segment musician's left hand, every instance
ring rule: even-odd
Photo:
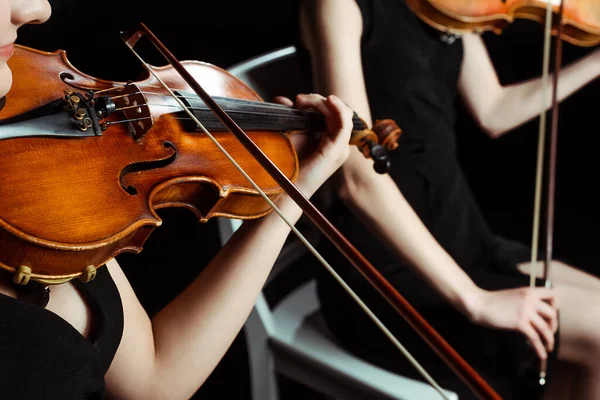
[[[330,177],[345,161],[349,156],[350,148],[349,144],[352,127],[352,119],[353,113],[351,109],[337,97],[333,95],[327,97],[317,94],[301,94],[296,97],[295,103],[284,97],[278,97],[274,100],[281,104],[292,106],[302,110],[315,110],[320,112],[325,116],[327,129],[321,136],[319,140],[315,140],[307,135],[292,135],[291,140],[299,156],[301,167],[296,183],[306,194],[310,195]]]

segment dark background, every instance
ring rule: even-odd
[[[18,43],[49,51],[64,49],[73,65],[85,73],[100,78],[125,81],[135,79],[143,69],[120,41],[119,31],[144,21],[180,60],[193,59],[209,62],[224,68],[258,54],[291,44],[294,40],[293,1],[270,0],[252,1],[129,1],[53,0],[53,17],[46,25],[21,28]],[[595,192],[599,139],[598,118],[599,82],[594,82],[561,104],[556,207],[555,255],[595,274],[597,268],[595,254],[596,226],[599,217]],[[496,140],[487,139],[459,103],[459,151],[468,178],[484,213],[494,231],[530,243],[537,134],[537,119]],[[214,222],[200,225],[186,210],[162,210],[164,225],[154,233],[140,255],[123,255],[118,258],[149,314],[157,311],[198,274],[219,248]],[[506,84],[538,76],[541,70],[542,26],[532,21],[519,21],[510,26],[503,35],[485,34],[485,39],[502,82]],[[244,337],[240,334],[219,366],[199,392],[203,398],[249,398],[249,388]],[[282,397],[290,399],[315,395],[282,379]],[[568,63],[586,54],[590,50],[565,44],[564,61]],[[148,61],[156,65],[165,64],[155,53],[148,52]]]

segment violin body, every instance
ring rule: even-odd
[[[14,120],[45,105],[87,90],[105,90],[113,96],[117,108],[126,108],[107,117],[104,131],[79,137],[38,137],[27,121],[20,129],[25,136],[0,141],[1,172],[0,177],[0,267],[16,274],[15,280],[25,284],[30,278],[46,283],[57,283],[77,277],[90,280],[96,268],[123,251],[139,252],[148,236],[161,222],[155,210],[166,207],[186,207],[203,222],[214,216],[248,219],[265,215],[271,210],[269,205],[231,164],[204,133],[183,128],[183,119],[172,112],[174,101],[152,76],[136,83],[135,88],[143,92],[124,95],[113,88],[122,88],[124,83],[96,79],[79,72],[68,61],[64,52],[47,53],[15,45],[15,53],[8,63],[13,73],[13,87],[0,114],[0,120]],[[202,62],[188,61],[183,64],[212,95],[260,101],[259,96],[243,83],[220,68]],[[294,180],[298,173],[298,158],[288,136],[278,132],[247,132],[252,139],[289,179]],[[282,190],[232,134],[215,131],[214,136],[273,201],[281,194]],[[171,88],[188,90],[172,67],[155,67],[155,71]],[[0,125],[0,135],[8,128]],[[129,118],[130,123],[116,123]],[[145,98],[148,106],[139,105]]]
[[[556,16],[560,5],[560,0],[414,0],[405,0],[410,8],[424,21],[437,29],[451,33],[458,33],[492,31],[499,34],[511,23],[517,18],[531,19],[540,22],[545,21],[547,1],[550,1]],[[596,0],[565,0],[562,22],[563,26],[562,38],[569,43],[580,46],[592,46],[600,44],[600,3]],[[558,31],[555,26],[553,30],[556,35]]]

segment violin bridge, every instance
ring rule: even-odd
[[[383,146],[389,151],[394,151],[398,146],[398,141],[402,133],[402,131],[393,119],[381,119],[376,121],[373,127],[373,130],[376,134],[378,138],[379,142]]]
[[[146,97],[135,84],[127,84],[124,88],[120,95],[115,99],[116,109],[122,111],[125,116],[129,126],[130,132],[136,141],[143,138],[147,132],[153,125],[153,121]]]

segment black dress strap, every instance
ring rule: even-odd
[[[94,346],[99,350],[103,369],[106,373],[115,355],[121,340],[124,325],[123,308],[119,292],[106,266],[103,266],[98,269],[96,278],[92,281],[85,284],[78,280],[73,281],[75,286],[82,294],[92,309],[95,317],[94,323],[95,328],[95,332],[93,340]]]
[[[56,314],[32,303],[0,294],[0,398],[5,399],[33,400],[50,399],[79,399],[98,400],[103,398],[105,390],[104,377],[113,359],[120,342],[123,330],[123,311],[119,292],[106,267],[98,268],[97,277],[91,282],[83,284],[76,280],[72,281],[91,308],[96,318],[95,323],[94,336],[88,340],[66,321]]]

